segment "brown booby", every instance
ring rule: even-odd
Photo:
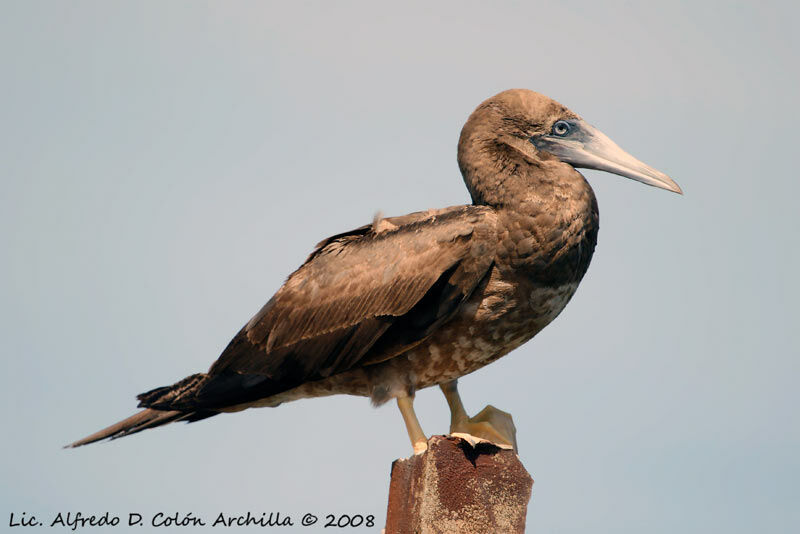
[[[530,90],[506,90],[480,104],[463,127],[458,145],[458,163],[473,204],[386,218],[322,241],[263,308],[240,330],[208,371],[138,395],[141,412],[70,445],[74,447],[109,438],[116,438],[175,421],[195,421],[252,407],[272,407],[297,399],[343,394],[368,396],[376,406],[396,398],[416,453],[426,449],[426,439],[412,407],[415,391],[439,384],[451,409],[451,432],[461,432],[517,447],[511,415],[489,406],[471,419],[466,413],[456,390],[457,379],[488,364],[531,339],[563,310],[586,272],[596,244],[599,212],[591,186],[575,168],[599,169],[681,194],[679,186],[669,177],[627,154],[605,135],[558,102]]]

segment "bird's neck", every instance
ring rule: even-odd
[[[555,160],[540,161],[535,164],[520,159],[482,158],[481,165],[462,165],[462,172],[475,204],[492,206],[498,214],[501,248],[498,261],[516,269],[525,269],[531,277],[546,283],[555,285],[580,281],[585,273],[596,244],[598,225],[598,209],[593,191],[583,176],[570,166]]]
[[[593,191],[584,177],[571,166],[556,159],[546,159],[530,161],[513,150],[495,146],[476,157],[461,157],[459,163],[465,183],[471,195],[474,204],[491,206],[499,210],[510,210],[526,215],[536,215],[548,211],[553,217],[571,219],[597,209]]]

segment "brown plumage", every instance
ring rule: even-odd
[[[129,434],[178,420],[193,421],[254,406],[276,406],[289,400],[340,393],[368,396],[378,405],[392,398],[407,399],[419,388],[451,382],[491,362],[531,338],[557,316],[574,293],[588,266],[597,240],[598,208],[591,187],[573,166],[599,168],[679,192],[677,185],[664,175],[630,157],[568,109],[542,95],[526,90],[509,90],[481,103],[464,126],[458,147],[458,163],[474,204],[383,219],[323,241],[258,313],[236,335],[207,373],[194,374],[175,384],[138,395],[142,412],[71,445],[75,446]],[[421,431],[406,419],[416,448]]]

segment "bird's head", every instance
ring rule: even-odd
[[[491,169],[515,173],[521,164],[547,173],[564,166],[602,170],[681,194],[681,188],[665,174],[643,163],[626,152],[604,134],[559,103],[541,94],[526,89],[512,89],[500,93],[486,100],[473,112],[462,130],[459,145],[459,163],[474,199],[477,194],[469,177],[490,174]]]

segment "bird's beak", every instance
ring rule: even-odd
[[[646,184],[682,194],[681,188],[670,177],[638,160],[623,150],[602,132],[580,119],[566,120],[571,129],[565,136],[545,135],[535,137],[530,140],[537,149],[547,152],[577,168],[589,168],[608,172],[633,179]]]

